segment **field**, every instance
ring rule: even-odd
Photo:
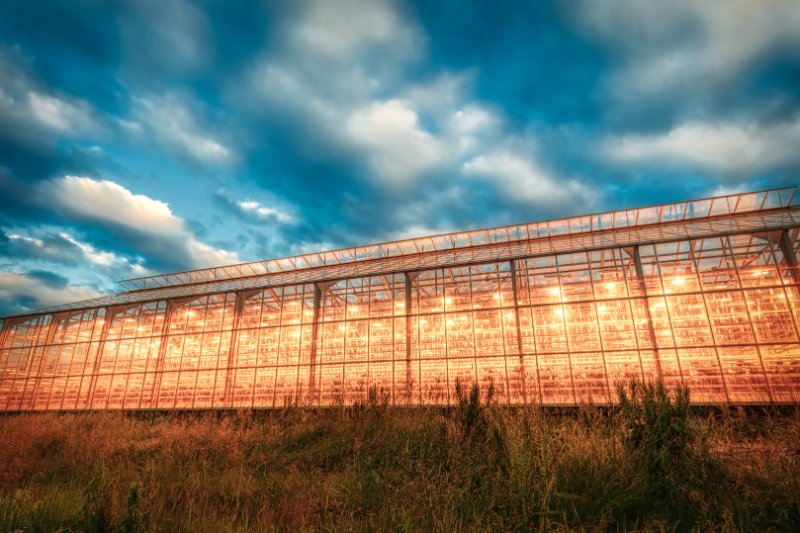
[[[690,409],[685,390],[667,394],[661,386],[631,384],[619,409],[603,409],[591,406],[559,411],[528,407],[501,407],[474,390],[459,392],[459,405],[449,408],[392,409],[373,390],[364,405],[316,411],[291,408],[272,412],[138,413],[36,413],[0,415],[0,531],[205,531],[408,530],[416,531],[501,530],[673,531],[677,530],[800,531],[800,411],[793,409]]]

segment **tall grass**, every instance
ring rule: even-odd
[[[800,530],[800,415],[796,412],[692,411],[686,390],[668,391],[660,384],[632,383],[619,390],[620,406],[609,410],[586,405],[576,410],[550,411],[535,407],[507,407],[494,404],[492,390],[482,398],[477,388],[457,387],[455,408],[392,409],[381,391],[370,391],[366,401],[356,406],[317,411],[288,408],[274,412],[24,414],[0,416],[0,531],[139,531],[470,530],[548,531],[557,530],[714,530],[783,531]]]

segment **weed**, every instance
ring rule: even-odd
[[[287,409],[262,412],[120,414],[116,413],[0,415],[0,434],[15,436],[0,441],[0,531],[121,531],[484,530],[536,531],[555,530],[800,530],[800,411],[701,411],[690,409],[686,389],[669,390],[661,383],[631,383],[619,390],[620,406],[609,409],[585,404],[576,410],[547,411],[537,406],[504,407],[493,402],[494,388],[457,383],[453,407],[391,408],[387,392],[371,387],[360,405],[323,410],[302,409],[295,398],[286,398]]]

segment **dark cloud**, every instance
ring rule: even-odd
[[[42,270],[34,270],[28,272],[27,275],[45,284],[46,286],[59,289],[66,288],[69,283],[69,279],[63,276],[53,272]]]

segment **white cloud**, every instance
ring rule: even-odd
[[[308,2],[295,27],[290,30],[289,40],[293,46],[317,54],[341,60],[349,61],[353,56],[370,47],[391,47],[391,54],[405,56],[413,55],[420,42],[420,36],[411,25],[406,24],[391,1],[349,0],[343,1],[319,0]]]
[[[377,183],[392,188],[411,184],[437,164],[443,155],[435,136],[421,127],[415,101],[387,96],[401,91],[403,70],[425,46],[422,33],[404,18],[394,3],[389,1],[312,1],[304,4],[291,24],[285,28],[281,45],[261,58],[249,75],[249,84],[257,99],[285,112],[290,111],[321,139],[362,156],[368,176]]]
[[[8,238],[13,241],[19,241],[33,247],[40,248],[44,248],[46,243],[41,239],[33,238],[17,234],[9,234]]]
[[[144,195],[137,195],[115,182],[107,180],[94,180],[88,177],[64,176],[48,184],[43,189],[59,206],[77,214],[100,220],[140,229],[146,233],[169,235],[184,231],[184,222],[174,216],[167,204]]]
[[[44,126],[59,133],[69,135],[76,135],[82,133],[96,131],[98,127],[92,115],[90,107],[84,102],[76,100],[70,101],[57,97],[40,94],[32,91],[27,93],[27,104],[33,116],[37,118]]]
[[[712,124],[693,122],[683,124],[663,133],[647,135],[622,135],[609,140],[601,147],[605,154],[612,159],[624,163],[635,163],[659,161],[677,161],[703,168],[733,174],[743,174],[765,170],[790,163],[800,163],[800,153],[796,150],[800,143],[800,119],[788,122],[768,125],[732,122]]]
[[[54,91],[48,88],[39,80],[29,72],[28,60],[15,51],[0,48],[0,122],[3,126],[5,134],[37,144],[41,144],[43,139],[50,143],[54,136],[69,137],[95,137],[104,134],[104,126],[94,109],[85,101],[67,94]]]
[[[98,297],[103,295],[92,288],[76,286],[53,286],[43,282],[40,278],[20,273],[6,272],[0,272],[0,301],[10,302],[23,297],[27,301],[33,300],[33,305],[12,310],[12,312],[24,312],[39,308],[53,306],[71,302],[80,301]]]
[[[184,220],[173,214],[168,204],[143,195],[137,195],[115,182],[106,180],[94,180],[86,177],[66,176],[43,185],[40,191],[45,201],[73,217],[99,222],[106,231],[138,236],[133,240],[138,251],[150,259],[157,259],[167,263],[184,265],[188,268],[200,268],[241,262],[238,255],[234,252],[210,246],[199,241],[188,228]]]
[[[387,241],[391,241],[411,239],[435,235],[453,232],[455,230],[448,228],[433,227],[422,224],[411,224],[401,230],[391,233],[387,240]]]
[[[720,185],[714,188],[708,193],[704,196],[710,197],[714,197],[725,196],[743,193],[753,191],[754,189],[746,184],[741,184],[736,186]]]
[[[790,50],[800,48],[800,4],[795,0],[768,0],[757,2],[746,0],[675,0],[667,2],[656,0],[587,2],[583,2],[579,13],[585,24],[602,39],[611,43],[624,53],[625,64],[612,81],[612,89],[619,101],[639,101],[635,96],[655,95],[679,91],[695,96],[707,92],[714,98],[720,83],[726,83],[760,58],[779,48]]]
[[[576,180],[568,181],[552,175],[543,169],[532,155],[525,156],[516,151],[501,150],[485,155],[481,155],[463,164],[464,173],[469,176],[484,177],[501,189],[510,198],[546,207],[567,207],[573,202],[579,202],[585,205],[592,205],[596,200],[596,192]]]
[[[406,103],[399,100],[391,100],[386,102],[374,102],[354,111],[347,119],[345,130],[353,144],[364,150],[371,170],[392,185],[402,185],[414,182],[417,177],[442,164],[445,156],[443,142],[420,128],[417,113]]]
[[[469,171],[473,179],[487,179],[509,198],[537,201],[542,195],[520,195],[508,183],[518,179],[493,169],[491,173],[475,171],[485,160],[469,163],[479,157],[502,150],[507,153],[515,152],[510,146],[528,142],[518,134],[508,133],[511,128],[497,111],[468,97],[466,89],[474,72],[445,72],[419,83],[408,83],[406,74],[425,49],[423,33],[412,20],[407,20],[394,3],[386,1],[347,2],[322,1],[303,4],[297,16],[283,30],[283,40],[256,63],[243,86],[250,87],[250,95],[237,94],[239,101],[255,102],[280,113],[288,113],[316,141],[320,141],[338,152],[356,156],[366,180],[399,198],[434,180],[438,190],[449,180],[457,187],[462,172]],[[556,189],[563,180],[553,174],[536,182]],[[578,189],[588,195],[589,188],[570,179],[564,187]]]
[[[243,201],[237,201],[236,204],[244,213],[251,214],[261,219],[274,219],[282,223],[293,223],[294,217],[286,211],[273,207],[265,206],[256,201],[250,200],[245,200]]]
[[[65,232],[58,234],[65,240],[71,243],[81,250],[86,258],[92,263],[104,266],[111,266],[124,260],[112,252],[98,250],[90,244],[81,242]]]
[[[162,95],[135,99],[135,113],[137,120],[120,123],[127,130],[137,134],[144,124],[155,139],[178,153],[205,164],[224,165],[232,163],[235,158],[234,150],[200,124],[197,118],[198,113],[187,100],[175,94]]]

